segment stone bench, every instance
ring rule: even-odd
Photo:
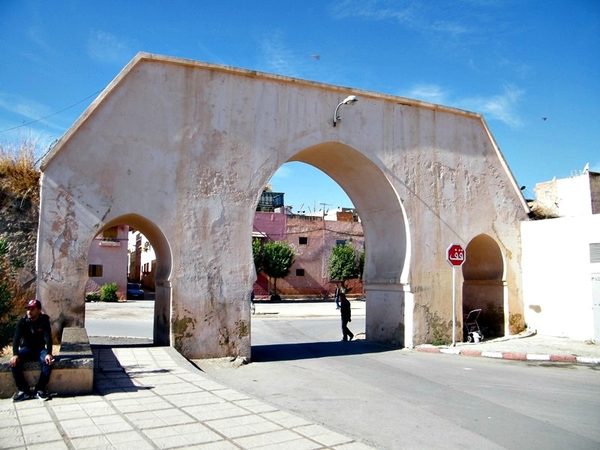
[[[69,327],[63,330],[59,354],[55,356],[55,360],[47,389],[51,392],[60,395],[81,395],[93,393],[94,365],[93,354],[85,328]],[[9,365],[10,355],[0,358],[0,398],[10,398],[17,392]],[[24,375],[29,385],[33,386],[39,377],[42,363],[36,362],[26,362],[24,366]]]

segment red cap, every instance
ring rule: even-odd
[[[32,300],[31,300],[27,303],[26,308],[27,309],[31,308],[36,307],[39,309],[41,309],[41,302],[38,300],[34,299]]]

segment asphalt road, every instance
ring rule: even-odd
[[[597,425],[600,409],[600,374],[597,367],[492,360],[459,356],[427,354],[387,348],[360,340],[347,343],[340,342],[339,320],[334,318],[256,319],[252,320],[252,364],[240,365],[222,360],[194,361],[206,372],[225,384],[278,406],[385,449],[522,449],[526,448],[555,449],[600,449],[600,430]],[[353,331],[365,330],[361,317],[351,323]]]
[[[194,361],[201,369],[221,383],[380,448],[389,449],[600,449],[600,428],[596,425],[600,412],[600,366],[498,360],[397,350],[363,341],[364,317],[357,316],[349,326],[359,339],[347,343],[341,342],[340,322],[337,317],[297,317],[279,318],[273,314],[252,316],[252,364],[227,359]],[[149,338],[152,328],[152,302],[127,303],[123,305],[86,304],[86,326],[90,335],[130,336],[137,325]]]
[[[86,303],[86,312],[85,325],[88,335],[92,344],[99,341],[98,337],[129,337],[137,339],[152,340],[153,336],[153,321],[154,301],[148,300],[130,301],[123,303],[90,302]]]

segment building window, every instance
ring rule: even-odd
[[[118,233],[119,231],[118,226],[114,226],[104,230],[103,233],[102,240],[109,241],[116,241],[118,238]]]
[[[305,270],[303,269],[296,269],[296,276],[305,276]]]
[[[346,240],[336,240],[336,246],[344,246],[346,244]]]
[[[299,237],[299,245],[307,245],[308,241],[308,238],[306,237]]]
[[[88,268],[88,276],[91,277],[102,277],[103,275],[103,266],[101,265],[89,265]]]

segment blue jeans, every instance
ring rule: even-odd
[[[52,366],[47,364],[45,360],[46,356],[48,353],[46,349],[39,351],[26,348],[21,348],[18,353],[19,358],[15,367],[11,367],[11,371],[18,390],[27,393],[31,391],[24,376],[23,371],[23,363],[31,361],[39,360],[41,364],[41,371],[39,379],[35,387],[35,391],[45,391],[51,374]]]

